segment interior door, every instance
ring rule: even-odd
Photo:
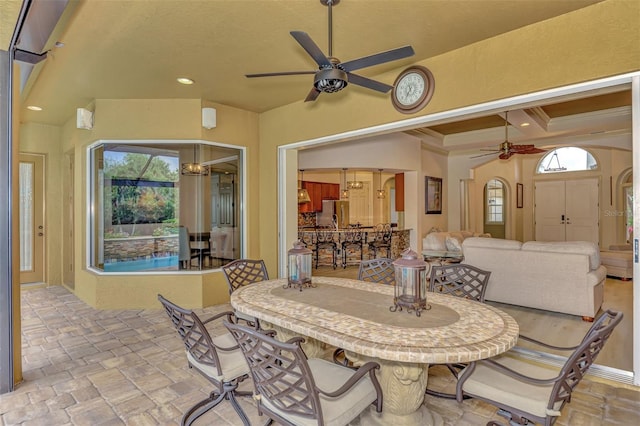
[[[19,175],[19,182],[20,204],[19,208],[20,220],[20,284],[44,282],[44,265],[46,241],[44,213],[44,169],[45,165],[44,156],[33,154],[20,154]]]
[[[370,183],[365,181],[362,189],[349,189],[349,219],[350,223],[355,223],[359,222],[364,226],[373,226],[373,221],[371,205]]]

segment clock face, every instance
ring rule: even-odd
[[[412,105],[419,101],[425,90],[425,82],[423,76],[416,72],[410,72],[402,77],[397,86],[397,99],[400,104],[407,106]]]
[[[392,103],[397,110],[403,113],[413,113],[418,111],[423,108],[430,100],[433,94],[434,88],[434,81],[433,76],[427,68],[420,66],[412,66],[401,72],[395,82],[392,94]]]

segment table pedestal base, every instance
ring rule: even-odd
[[[362,356],[349,352],[345,352],[349,359],[358,365],[370,360],[380,363],[380,369],[377,375],[384,395],[382,413],[377,413],[374,406],[360,416],[360,426],[376,425],[381,426],[393,425],[404,426],[443,426],[443,420],[439,414],[430,411],[424,405],[425,393],[427,386],[429,364],[424,364],[396,362]]]

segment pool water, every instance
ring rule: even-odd
[[[165,270],[178,269],[178,255],[173,256],[136,260],[119,262],[107,263],[104,264],[104,272],[137,272],[159,270]]]

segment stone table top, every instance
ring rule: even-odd
[[[256,283],[237,290],[231,296],[231,305],[239,311],[302,335],[366,356],[393,361],[430,364],[465,362],[492,357],[508,350],[516,344],[519,331],[518,323],[508,314],[494,307],[474,301],[435,293],[428,293],[427,302],[432,308],[418,317],[405,311],[390,312],[389,308],[393,303],[393,286],[348,279],[324,277],[313,277],[313,283],[316,287],[303,289],[283,288],[288,282],[284,278]]]

